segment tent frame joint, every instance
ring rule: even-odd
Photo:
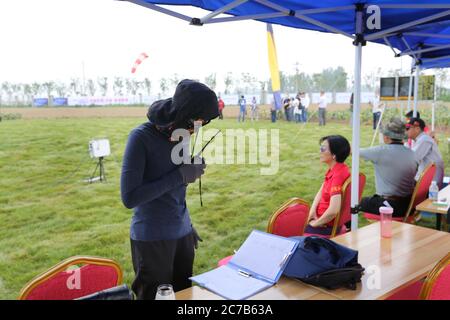
[[[295,13],[296,14],[295,10],[289,10],[289,16],[291,16],[295,17]]]
[[[356,34],[355,39],[353,42],[353,45],[357,46],[357,45],[361,44],[361,46],[366,46],[367,42],[365,39],[363,34]]]
[[[199,26],[203,26],[203,23],[202,23],[200,18],[192,18],[190,24],[190,25]]]

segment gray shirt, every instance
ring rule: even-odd
[[[383,196],[390,196],[407,197],[412,195],[415,186],[415,182],[414,178],[417,172],[418,164],[413,152],[404,146],[399,144],[390,144],[367,148],[360,149],[360,155],[361,157],[374,163],[375,171],[376,194]]]
[[[437,145],[433,139],[428,134],[422,133],[416,137],[414,145],[412,149],[415,153],[419,166],[418,171],[416,176],[416,180],[418,180],[420,175],[427,166],[431,163],[436,163],[436,172],[433,180],[437,181],[438,186],[441,186],[442,184],[444,173],[444,163],[441,154]]]

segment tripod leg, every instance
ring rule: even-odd
[[[95,176],[95,174],[97,170],[98,167],[99,169],[100,162],[98,162],[89,180],[89,183],[92,183],[92,181]],[[101,166],[100,169],[101,171]]]
[[[100,158],[100,181],[105,181],[106,183],[106,178],[104,166],[103,162],[103,158]]]

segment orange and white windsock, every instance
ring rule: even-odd
[[[131,70],[131,73],[135,73],[137,68],[143,61],[144,60],[149,57],[148,56],[148,55],[144,52],[140,54],[136,60]]]

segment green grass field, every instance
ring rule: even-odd
[[[125,283],[131,284],[133,277],[129,240],[129,225],[132,213],[121,204],[119,188],[121,161],[129,131],[145,119],[92,118],[87,119],[35,120],[4,121],[0,123],[0,191],[0,299],[15,299],[23,286],[33,277],[62,260],[73,255],[94,255],[116,259],[124,269]],[[288,198],[295,196],[311,201],[321,184],[326,168],[319,163],[319,138],[325,135],[339,133],[351,140],[351,128],[343,124],[331,124],[319,128],[316,122],[303,126],[282,121],[275,124],[264,122],[239,124],[232,120],[212,122],[208,127],[221,129],[232,128],[276,128],[280,130],[280,158],[278,174],[271,176],[260,176],[261,165],[209,165],[202,181],[204,207],[199,207],[198,184],[190,185],[188,192],[188,204],[194,225],[204,240],[197,251],[194,272],[199,273],[213,268],[219,259],[230,254],[241,245],[252,229],[265,230],[269,215]],[[95,161],[88,157],[88,140],[106,136],[110,141],[113,155],[105,160],[107,183],[88,184],[82,181],[90,176],[95,166]],[[368,178],[364,195],[371,195],[374,191],[373,169],[370,164],[361,161],[361,170]],[[372,135],[372,128],[363,125],[361,139],[362,146],[369,146]],[[448,164],[447,146],[441,142],[442,152]],[[360,225],[368,224],[362,217]],[[427,225],[434,226],[434,221],[429,221]]]

